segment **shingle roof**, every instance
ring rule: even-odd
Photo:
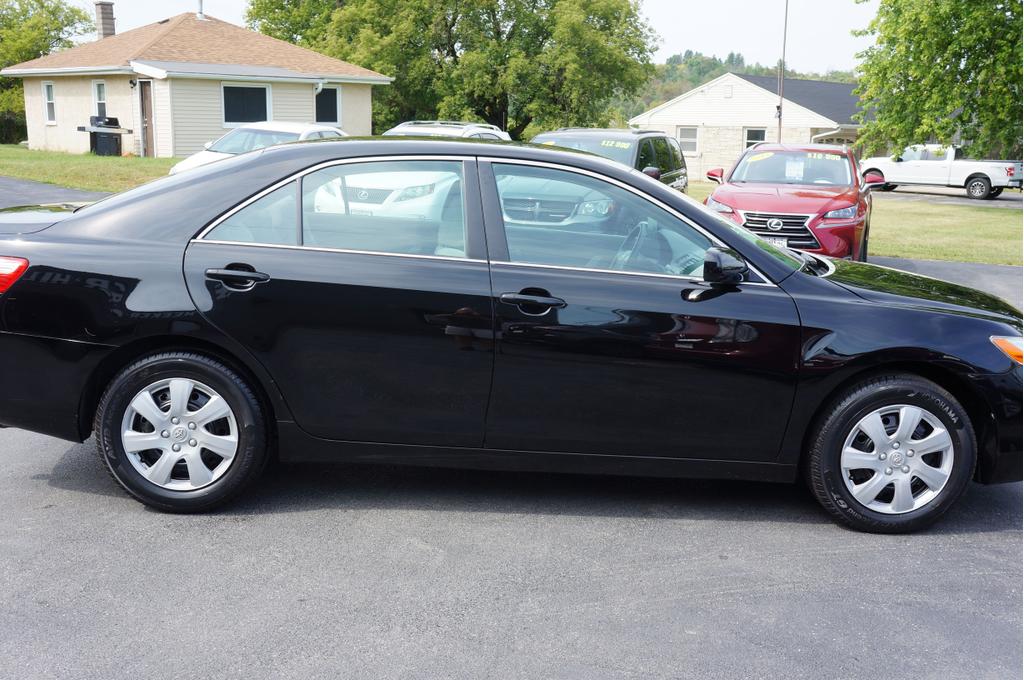
[[[811,110],[839,124],[856,124],[852,117],[858,110],[858,98],[853,92],[855,84],[829,82],[824,81],[785,78],[783,95],[785,99]],[[778,79],[773,76],[758,76],[735,73],[734,75],[778,95]]]
[[[238,26],[206,15],[204,19],[200,19],[193,13],[184,13],[165,20],[8,67],[5,71],[42,70],[69,68],[79,69],[128,67],[131,61],[181,62],[230,65],[275,67],[314,77],[329,76],[386,79],[381,74]]]

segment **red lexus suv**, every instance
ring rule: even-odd
[[[707,178],[720,184],[704,202],[707,206],[729,217],[752,232],[774,244],[835,257],[867,261],[871,206],[870,189],[884,184],[882,177],[870,173],[863,178],[859,174],[857,162],[851,150],[843,146],[810,144],[802,145],[783,145],[761,143],[748,148],[726,176],[721,167],[707,171]]]

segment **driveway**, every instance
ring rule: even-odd
[[[998,296],[1011,303],[1019,309],[1024,309],[1024,269],[1018,266],[996,265],[929,260],[915,260],[876,256],[869,256],[869,262],[871,263],[911,272],[979,289]]]
[[[54,185],[0,176],[0,208],[23,205],[86,201],[94,201],[109,194],[99,192],[89,192],[66,188]]]
[[[876,191],[872,194],[875,200],[884,202],[891,201],[926,201],[930,203],[953,205],[964,205],[976,207],[994,207],[1021,210],[1024,205],[1024,195],[1021,191],[1005,189],[1000,196],[993,199],[983,200],[968,199],[963,188],[935,187],[921,187],[901,186],[891,192]]]

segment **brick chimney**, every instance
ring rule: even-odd
[[[96,27],[98,40],[115,35],[115,21],[113,11],[113,2],[110,0],[96,0],[95,5]]]

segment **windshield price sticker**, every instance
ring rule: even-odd
[[[804,163],[802,159],[796,160],[787,160],[785,166],[785,175],[787,179],[801,180],[804,175]]]
[[[630,143],[621,141],[611,140],[602,140],[599,146],[620,149],[630,149]]]
[[[761,152],[751,156],[747,159],[748,163],[757,162],[772,157],[774,154],[771,152]]]

